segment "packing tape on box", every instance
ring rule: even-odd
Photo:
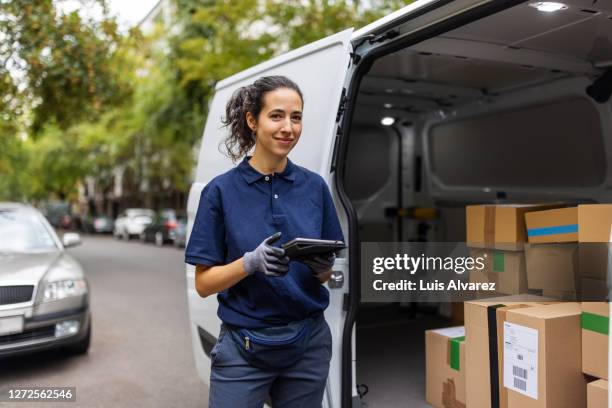
[[[461,367],[460,366],[460,344],[465,341],[465,337],[463,336],[449,339],[450,349],[450,367],[456,371],[460,371]]]
[[[591,331],[606,335],[609,335],[609,317],[599,315],[591,313],[586,312],[582,312],[581,317],[581,325],[582,329]]]
[[[493,272],[504,272],[505,270],[505,255],[503,251],[494,251],[493,256]]]
[[[536,228],[528,229],[527,233],[529,237],[542,236],[562,234],[573,233],[578,233],[578,224],[567,224],[569,225],[564,225],[545,227]]]
[[[497,309],[506,305],[501,304],[487,306],[488,341],[489,345],[489,358],[491,401],[491,408],[499,408],[499,402],[500,398],[499,391],[499,372],[498,353],[497,320]]]
[[[485,206],[484,229],[484,235],[485,245],[488,246],[493,245],[495,240],[495,222],[496,206]]]

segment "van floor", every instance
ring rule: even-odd
[[[453,326],[451,319],[432,313],[413,312],[410,308],[401,307],[397,304],[360,307],[356,330],[357,384],[366,384],[368,391],[361,401],[364,408],[422,408],[431,407],[425,401],[425,330]]]

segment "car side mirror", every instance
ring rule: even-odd
[[[62,240],[63,246],[67,248],[77,246],[81,244],[81,238],[79,234],[77,233],[65,233],[62,238]]]

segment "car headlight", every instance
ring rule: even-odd
[[[73,296],[79,296],[87,293],[87,285],[85,281],[81,279],[71,279],[67,280],[63,280],[59,281],[47,282],[45,286],[43,302],[53,301],[62,299]]]

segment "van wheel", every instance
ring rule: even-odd
[[[128,241],[130,240],[130,236],[128,232],[127,231],[123,231],[122,236],[123,240]]]
[[[160,232],[156,232],[155,235],[155,244],[158,246],[163,246],[164,242],[163,234]]]
[[[146,237],[144,232],[139,235],[139,239],[141,243],[146,243]]]

